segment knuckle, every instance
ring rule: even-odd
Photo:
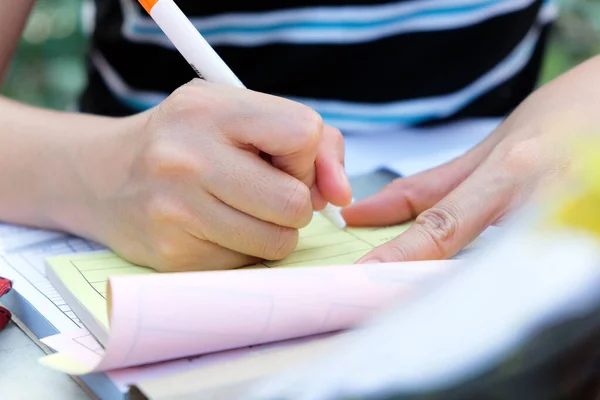
[[[169,144],[164,141],[159,139],[147,148],[145,153],[144,162],[146,170],[151,177],[158,178],[175,178],[173,177],[184,178],[190,175],[197,175],[205,172],[205,166],[202,162],[202,158],[197,155],[193,155],[188,151]]]
[[[185,104],[189,103],[188,99],[198,97],[197,92],[198,88],[201,88],[203,81],[198,78],[193,78],[193,79],[175,89],[171,94],[168,99],[169,99],[176,103],[181,102]]]
[[[323,119],[319,113],[307,106],[303,105],[298,113],[298,118],[301,122],[298,126],[302,127],[301,136],[303,142],[302,144],[310,148],[315,148],[319,142],[324,127],[324,123]]]
[[[156,240],[154,246],[154,251],[156,255],[157,263],[157,269],[160,271],[178,271],[184,269],[186,264],[186,261],[180,247],[177,242],[168,238],[161,238]]]
[[[345,145],[345,141],[343,136],[340,130],[336,128],[332,127],[328,127],[328,134],[336,147],[341,148],[343,149]]]
[[[295,248],[297,244],[299,236],[298,230],[291,228],[275,226],[265,238],[263,253],[263,258],[270,260],[279,260],[284,258],[290,254]]]
[[[419,183],[409,179],[398,178],[393,181],[386,184],[381,191],[383,193],[394,193],[399,202],[399,206],[409,211],[411,218],[417,217],[419,214],[417,206],[419,203],[419,199],[423,198],[424,193],[424,189],[423,185],[419,185]]]
[[[187,213],[185,212],[180,204],[169,197],[165,195],[157,195],[152,197],[147,201],[146,210],[146,214],[150,221],[156,224],[178,224],[187,219]]]
[[[184,85],[177,88],[162,102],[160,106],[162,110],[163,114],[172,116],[182,109],[187,103],[186,99],[187,99],[190,89],[188,85]]]
[[[436,246],[441,254],[447,254],[448,246],[452,241],[458,231],[459,217],[455,209],[447,207],[437,207],[429,209],[420,214],[415,220],[415,226],[425,237],[425,238]]]
[[[195,79],[175,89],[161,104],[164,113],[170,116],[171,120],[178,121],[196,117],[205,114],[207,110],[211,110],[211,105],[215,102],[209,100],[211,96],[207,95],[208,88],[203,81],[198,79],[198,83]]]
[[[181,88],[188,87],[202,87],[202,86],[207,84],[207,81],[198,77],[195,77],[183,85],[182,84]]]
[[[530,171],[538,165],[540,164],[540,160],[543,156],[543,151],[541,146],[537,139],[533,138],[530,138],[520,141],[508,143],[500,150],[500,155],[502,164],[507,172],[512,173],[521,173],[524,171]]]
[[[283,207],[282,213],[286,221],[288,221],[294,227],[299,228],[305,226],[309,223],[312,216],[312,207],[310,189],[303,183],[293,178],[293,184],[291,189],[282,203]]]
[[[393,239],[389,247],[386,248],[386,253],[387,251],[391,260],[398,260],[402,261],[407,260],[412,260],[410,252],[402,243],[399,239]]]

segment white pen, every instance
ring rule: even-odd
[[[173,0],[139,0],[140,3],[198,75],[205,80],[212,82],[240,87],[245,87],[242,83],[193,25]],[[340,208],[328,204],[320,213],[335,226],[341,229],[345,228],[346,223],[340,212]]]

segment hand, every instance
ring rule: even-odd
[[[349,204],[351,197],[350,188],[343,168],[344,150],[340,132],[324,125],[318,113],[298,103],[244,89],[217,86],[199,79],[179,89],[159,106],[127,120],[128,128],[114,138],[111,146],[117,150],[106,156],[90,155],[84,177],[86,198],[81,202],[87,206],[82,213],[89,226],[86,236],[97,239],[131,261],[163,271],[235,268],[265,259],[281,259],[296,247],[299,229],[309,224],[314,209],[322,209],[328,201],[339,206]]]
[[[600,56],[574,69],[536,91],[525,101],[484,141],[461,157],[441,166],[391,183],[377,194],[349,206],[342,212],[349,225],[382,225],[395,224],[416,218],[413,225],[401,235],[364,256],[358,262],[406,261],[449,258],[471,242],[488,226],[499,222],[540,189],[562,178],[569,169],[571,162],[568,140],[574,140],[576,136],[600,131]]]

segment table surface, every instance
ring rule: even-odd
[[[54,371],[41,365],[36,361],[46,353],[15,323],[10,323],[4,330],[0,331],[0,391],[2,399],[10,399],[29,400],[34,399],[55,400],[87,400],[92,399],[74,379],[65,374]],[[385,172],[373,173],[363,176],[351,177],[350,182],[356,199],[363,198],[375,192],[395,177],[392,173]]]
[[[46,353],[22,330],[16,324],[11,322],[4,330],[0,331],[0,390],[2,399],[11,399],[28,400],[32,399],[57,400],[88,400],[92,398],[80,387],[76,381],[67,375],[50,369],[39,364],[37,360]]]

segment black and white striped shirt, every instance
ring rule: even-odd
[[[176,0],[179,6],[245,85],[250,89],[291,98],[311,106],[321,114],[327,122],[345,131],[369,131],[440,122],[462,117],[504,116],[520,102],[535,86],[549,26],[556,13],[555,5],[547,0],[290,0],[220,1]],[[89,81],[81,99],[81,111],[111,115],[126,115],[155,106],[176,88],[194,77],[193,71],[158,27],[135,0],[96,0],[96,19],[89,60]],[[162,72],[158,81],[156,71]]]

